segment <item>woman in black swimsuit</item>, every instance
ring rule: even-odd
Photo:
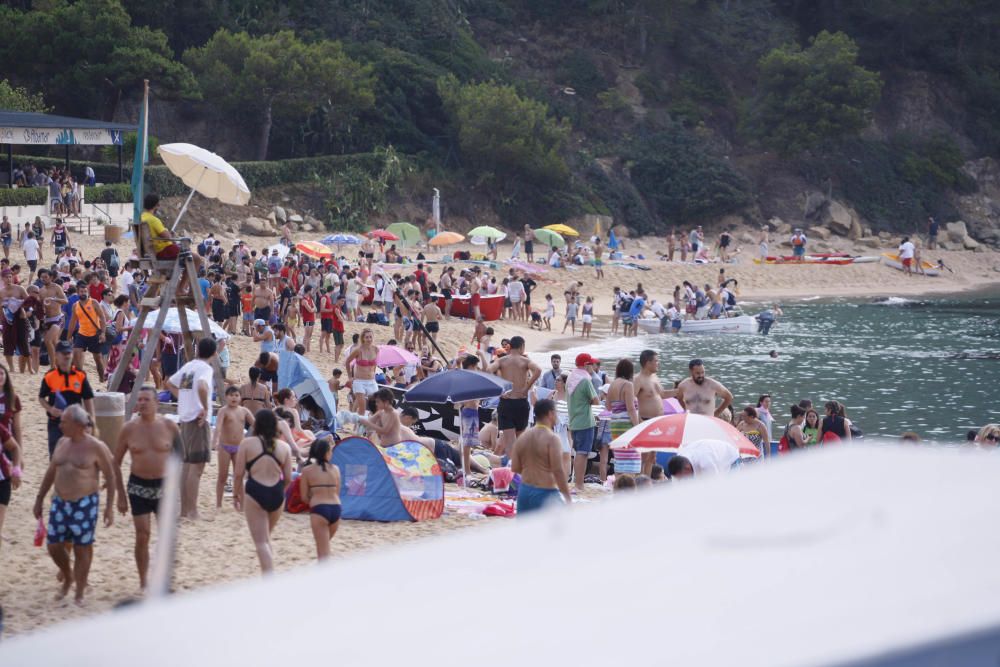
[[[310,448],[309,457],[312,463],[304,468],[300,477],[300,495],[310,503],[310,524],[316,544],[318,561],[330,556],[330,543],[337,531],[342,510],[339,494],[341,483],[339,468],[331,463],[332,447],[330,438],[324,438],[314,442]]]
[[[273,557],[270,535],[281,515],[284,502],[284,489],[291,482],[292,465],[292,454],[289,444],[277,439],[277,418],[271,410],[260,410],[255,414],[254,435],[241,441],[236,457],[234,479],[234,505],[238,511],[244,511],[248,527],[255,545],[262,572],[267,573],[273,570]],[[243,483],[244,474],[246,478],[245,490]]]

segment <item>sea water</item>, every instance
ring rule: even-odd
[[[948,442],[964,440],[966,431],[1000,419],[1000,288],[976,294],[945,298],[814,299],[782,302],[784,315],[768,335],[646,335],[581,347],[602,358],[602,369],[613,379],[615,361],[625,355],[637,362],[640,350],[650,348],[660,351],[660,375],[666,386],[688,376],[687,365],[692,358],[702,358],[708,375],[720,381],[734,394],[735,409],[756,404],[760,394],[772,395],[772,412],[778,425],[787,422],[790,405],[808,397],[821,414],[824,402],[835,399],[845,405],[848,415],[866,434],[896,436],[905,431],[917,431],[923,438]],[[571,369],[574,350],[563,354],[563,366]],[[746,303],[746,312],[755,314],[762,305]],[[546,354],[535,357],[545,370],[548,366]],[[768,355],[773,350],[779,354],[775,360]]]

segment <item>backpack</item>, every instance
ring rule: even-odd
[[[278,274],[282,267],[282,261],[280,258],[272,256],[273,257],[269,258],[267,266],[269,274],[274,275]]]
[[[202,241],[197,245],[196,250],[199,256],[203,257],[207,256],[208,249],[207,245],[205,241]]]
[[[108,268],[112,271],[117,272],[120,268],[120,258],[116,250],[113,249],[113,253],[110,257],[108,263]]]

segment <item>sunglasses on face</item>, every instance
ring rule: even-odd
[[[1000,434],[992,434],[985,436],[985,439],[994,442],[1000,442]]]

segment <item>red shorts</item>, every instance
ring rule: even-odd
[[[172,243],[155,254],[157,259],[166,260],[176,259],[179,255],[180,247],[176,244]]]
[[[481,295],[477,293],[471,296],[471,306],[474,308],[480,305],[481,299]]]
[[[907,259],[902,259],[902,265],[905,267],[909,267],[911,266],[913,261],[912,258],[905,258]]]

